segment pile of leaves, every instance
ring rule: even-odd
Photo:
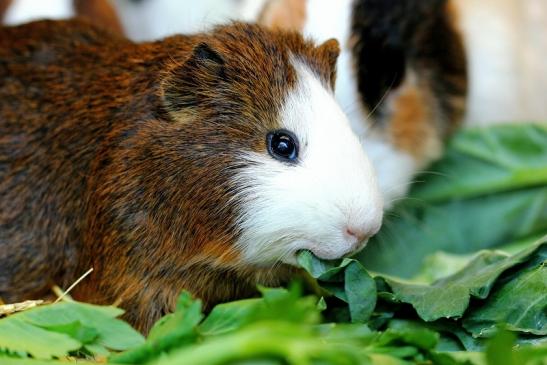
[[[164,365],[187,364],[338,364],[547,365],[547,164],[547,126],[527,125],[468,130],[459,134],[449,146],[446,156],[434,169],[440,173],[423,175],[424,183],[416,186],[408,199],[396,207],[382,232],[358,260],[350,259],[328,262],[317,259],[309,252],[300,253],[299,262],[308,274],[307,288],[294,285],[287,289],[261,288],[262,297],[221,304],[205,315],[200,301],[183,292],[179,298],[176,311],[158,321],[146,339],[119,318],[121,309],[66,301],[26,310],[0,319],[0,365],[66,364],[70,360],[86,365],[99,363]]]
[[[319,260],[309,253],[301,253],[298,262],[320,282],[321,287],[328,290],[327,297],[333,304],[331,313],[327,304],[325,315],[335,321],[367,323],[371,327],[379,329],[418,327],[433,329],[444,335],[440,348],[455,351],[462,350],[479,351],[483,349],[486,341],[498,331],[498,324],[504,324],[506,330],[513,332],[519,343],[547,344],[547,237],[531,247],[512,256],[501,252],[485,251],[478,254],[462,269],[451,275],[428,284],[424,284],[378,275],[373,278],[358,261],[350,259],[332,263]]]
[[[385,297],[387,303],[408,301],[419,305],[424,312],[431,314],[444,305],[450,312],[453,308],[437,301],[418,301],[379,290],[377,296],[374,284],[359,263],[353,260],[344,260],[339,266],[327,265],[306,253],[299,258],[344,305],[331,308],[335,312],[347,312],[354,323],[324,321],[323,313],[328,313],[332,297],[320,299],[314,296],[302,296],[298,286],[293,286],[289,289],[262,289],[262,298],[242,300],[218,305],[206,317],[201,310],[201,302],[184,293],[179,298],[176,311],[157,322],[146,339],[121,320],[113,318],[121,313],[119,309],[72,302],[48,305],[13,315],[0,321],[0,343],[3,349],[0,355],[0,363],[6,365],[24,365],[63,364],[68,359],[80,358],[103,363],[164,365],[187,364],[199,365],[230,364],[357,364],[384,365],[397,364],[484,365],[525,365],[544,364],[547,357],[547,345],[529,345],[513,348],[517,340],[516,332],[535,331],[538,327],[508,316],[510,324],[504,332],[493,333],[491,326],[506,312],[497,312],[497,318],[490,318],[488,307],[480,307],[469,316],[472,329],[484,328],[493,336],[480,351],[447,351],[446,342],[436,329],[441,328],[457,333],[458,324],[423,325],[419,315],[412,319],[395,319],[396,310],[389,312],[377,305],[375,311],[369,311],[369,303],[362,307],[359,302],[371,303],[370,297]],[[539,328],[545,329],[545,301],[542,312],[530,304],[528,314],[537,316]],[[526,266],[530,266],[540,252],[547,248],[547,244],[540,244],[527,254]],[[373,329],[374,316],[388,319],[381,330]],[[512,290],[503,284],[491,297]],[[513,258],[512,263],[526,255],[520,254]],[[394,284],[390,280],[382,278],[379,282]],[[59,357],[64,361],[50,360]],[[451,280],[456,281],[457,273]]]

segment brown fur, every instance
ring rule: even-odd
[[[74,8],[77,16],[87,19],[95,24],[123,36],[124,32],[115,9],[108,0],[73,0]]]
[[[434,118],[435,113],[434,109],[435,103],[433,96],[428,92],[428,88],[421,87],[417,85],[412,85],[407,81],[393,94],[391,109],[392,111],[391,118],[385,127],[391,143],[399,149],[408,153],[413,156],[416,161],[421,162],[420,168],[424,168],[426,163],[438,157],[442,150],[441,136],[440,136],[437,128],[431,122]]]
[[[7,10],[11,4],[12,0],[0,0],[0,24],[4,20],[5,14]]]
[[[309,64],[327,85],[333,80],[336,44],[331,41],[318,49],[295,33],[269,32],[257,26],[238,24],[218,28],[211,33],[188,36],[176,36],[154,43],[136,44],[79,21],[43,21],[0,30],[0,269],[0,297],[10,302],[45,296],[53,283],[66,287],[92,266],[95,271],[72,292],[76,299],[99,303],[112,303],[119,299],[127,311],[126,318],[145,332],[158,317],[172,310],[178,293],[185,288],[204,300],[207,308],[220,301],[252,295],[257,283],[276,284],[287,279],[292,269],[282,266],[275,269],[250,267],[242,263],[232,244],[240,234],[234,220],[240,210],[238,202],[230,200],[237,191],[245,191],[246,186],[233,186],[231,179],[244,165],[236,156],[239,151],[266,152],[265,134],[279,127],[278,110],[295,82],[295,72],[289,61],[290,54]]]

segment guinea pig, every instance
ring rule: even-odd
[[[333,95],[338,42],[330,40],[317,47],[294,32],[270,31],[256,25],[236,23],[191,36],[176,35],[161,41],[138,44],[80,21],[44,21],[0,29],[0,297],[7,302],[46,296],[53,284],[66,287],[91,267],[95,270],[70,293],[76,300],[109,304],[119,299],[126,312],[125,318],[144,332],[162,315],[174,309],[177,296],[184,288],[203,300],[207,309],[218,302],[253,295],[257,284],[277,285],[289,279],[295,271],[295,253],[305,249],[324,259],[334,259],[355,253],[381,226],[383,208],[374,170]]]
[[[386,207],[406,194],[415,174],[425,168],[441,155],[447,137],[458,128],[464,118],[468,88],[467,57],[461,33],[457,25],[456,7],[453,0],[268,0],[258,17],[258,22],[271,28],[296,30],[319,41],[334,37],[340,41],[342,50],[338,62],[338,81],[335,95],[348,116],[353,129],[358,135],[377,172]]]

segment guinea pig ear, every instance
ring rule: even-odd
[[[338,57],[340,53],[340,48],[339,43],[336,39],[332,38],[324,42],[324,43],[317,47],[317,52],[321,61],[325,64],[323,67],[326,72],[326,76],[328,77],[328,81],[332,89],[334,90],[336,78],[336,65]]]
[[[221,55],[207,43],[199,43],[193,50],[191,54],[185,62],[171,70],[161,84],[164,105],[168,112],[182,112],[187,108],[195,108],[206,98],[211,95],[211,93],[225,77],[225,62]]]
[[[207,67],[211,70],[219,70],[225,64],[224,60],[217,51],[212,48],[209,44],[205,43],[199,43],[193,50],[192,55],[189,60],[194,62],[202,66]]]

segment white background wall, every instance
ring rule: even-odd
[[[469,53],[471,86],[467,121],[473,123],[482,124],[492,122],[541,120],[547,122],[547,0],[456,0],[461,13],[460,19]]]

